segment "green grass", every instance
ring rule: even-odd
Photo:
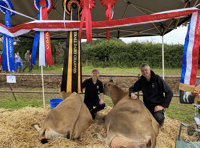
[[[194,124],[195,123],[193,119],[194,111],[194,106],[191,104],[181,104],[178,97],[173,97],[173,98],[168,109],[166,111],[166,115],[171,118],[173,118],[180,121],[190,124]]]
[[[141,74],[140,69],[139,67],[129,68],[110,67],[102,68],[104,67],[102,67],[84,66],[82,68],[82,74],[90,74],[93,69],[98,69],[101,75],[102,74],[109,74],[126,75],[136,75]],[[44,73],[58,73],[62,74],[62,70],[63,66],[61,65],[49,65],[49,68],[48,66],[44,66],[43,69]],[[181,74],[182,69],[181,68],[171,69],[165,68],[164,70],[164,74],[167,75],[176,75],[180,76]],[[162,69],[160,68],[151,68],[156,74],[161,75],[162,75]],[[37,66],[34,66],[33,68],[33,72],[38,73],[42,72],[41,71],[41,67]],[[199,68],[197,75],[200,75],[200,70]],[[26,72],[28,71],[28,67],[25,71]]]
[[[10,111],[22,108],[27,106],[34,107],[43,107],[43,106],[42,102],[35,99],[33,100],[22,100],[14,101],[16,100],[1,101],[0,105],[0,109],[1,108],[9,109]],[[47,101],[46,104],[49,104]]]

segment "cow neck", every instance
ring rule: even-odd
[[[113,86],[111,91],[110,96],[112,100],[114,105],[116,105],[118,102],[120,100],[127,94],[129,93],[127,92],[115,85],[116,86]]]

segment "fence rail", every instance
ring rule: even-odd
[[[41,76],[42,74],[35,74],[29,73],[31,74],[17,73],[0,73],[0,76],[5,76],[3,75],[8,76],[12,75],[17,76],[24,76],[22,75],[27,76]],[[108,74],[110,75],[106,74],[99,74],[100,77],[111,77],[109,76],[118,77],[138,77],[138,75],[120,75]],[[173,76],[175,75],[168,75],[163,77],[168,78],[181,78],[181,76],[177,75]],[[62,74],[43,74],[44,77],[45,76],[62,76]],[[82,76],[92,76],[89,74],[82,74]],[[200,76],[197,76],[197,78],[200,78]],[[162,75],[159,76],[162,77]]]
[[[0,90],[0,92],[11,93],[43,93],[43,91],[12,91],[4,90]],[[56,92],[44,91],[44,93],[49,94],[59,94],[59,92]],[[179,97],[179,95],[175,94],[177,95],[173,95],[173,97]],[[140,92],[139,96],[143,96],[142,92],[141,94]],[[79,94],[83,94],[85,93],[81,93]]]
[[[41,76],[42,74],[37,74],[29,73],[31,74],[19,73],[0,73],[0,77],[3,76],[11,76],[9,75],[18,76]],[[43,93],[43,91],[21,91],[5,90],[0,90],[0,93],[14,93],[12,94],[17,93]],[[112,77],[110,76],[115,77],[138,77],[139,79],[140,75],[120,75],[108,74],[110,75],[106,74],[100,74],[99,77]],[[44,77],[45,76],[62,76],[62,74],[43,74]],[[165,76],[165,78],[181,78],[180,76],[176,75],[177,76],[167,75],[169,76]],[[45,94],[59,94],[59,92],[44,91]],[[82,76],[88,77],[92,76],[89,74],[83,74]],[[174,97],[179,97],[179,94],[175,94]],[[139,94],[139,96],[144,96],[141,94]],[[200,76],[197,76],[197,78],[200,78]],[[83,94],[85,93],[80,93]]]

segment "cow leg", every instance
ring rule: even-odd
[[[35,131],[40,132],[41,128],[36,124],[37,125],[33,125],[33,127],[37,130]]]
[[[36,129],[37,133],[38,131],[40,135],[44,135],[42,134],[46,131],[45,130],[44,128],[40,128],[37,124],[36,124],[32,126]]]
[[[45,138],[48,139],[52,139],[58,137],[64,137],[64,134],[60,134],[55,131],[51,129],[46,129],[45,134]]]
[[[44,133],[46,139],[52,139],[58,137],[64,137],[64,134],[60,134],[55,131],[51,129],[48,129],[48,128],[44,131],[45,135]],[[43,129],[38,126],[38,125],[33,125],[33,126],[37,131],[38,132],[41,134],[41,131],[43,134],[42,130]]]

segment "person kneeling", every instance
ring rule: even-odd
[[[151,70],[149,65],[145,63],[143,63],[140,67],[142,75],[140,79],[131,87],[129,89],[129,96],[133,99],[137,99],[137,96],[133,93],[142,90],[143,94],[143,100],[147,108],[151,113],[157,121],[159,123],[160,127],[163,125],[165,117],[164,116],[165,112],[165,108],[168,108],[170,103],[173,96],[173,92],[172,91],[165,81],[159,76],[157,75]]]
[[[94,69],[91,74],[91,78],[85,80],[82,84],[82,88],[85,88],[85,91],[84,102],[88,108],[93,118],[94,120],[95,118],[95,114],[99,111],[105,108],[104,98],[103,89],[103,85],[101,81],[99,79],[98,81],[99,71],[96,69]],[[98,92],[100,92],[100,96],[98,96]],[[94,110],[93,107],[96,106],[96,107]]]

